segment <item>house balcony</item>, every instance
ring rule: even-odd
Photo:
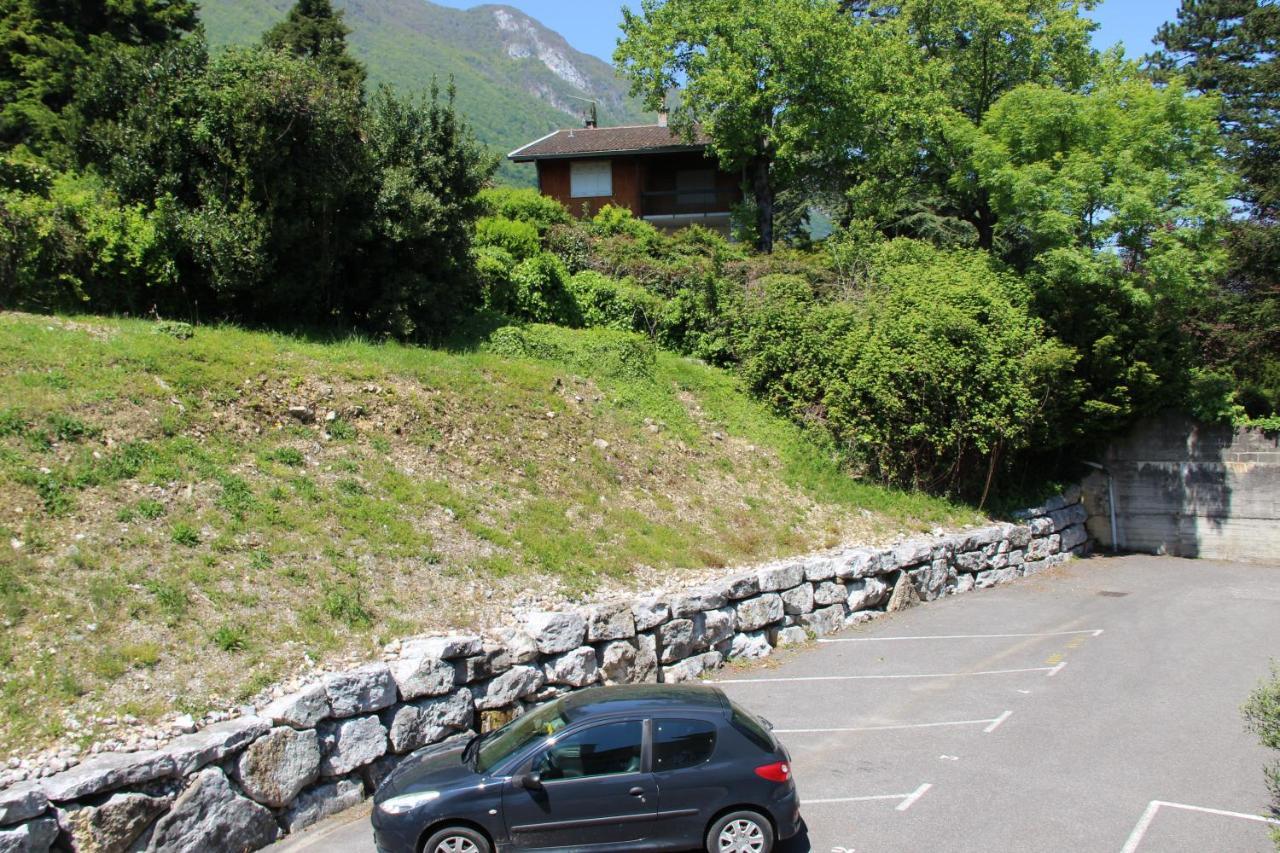
[[[736,189],[707,189],[645,191],[641,193],[641,217],[652,224],[677,228],[696,223],[719,229],[728,228],[732,207],[740,201],[741,193]]]

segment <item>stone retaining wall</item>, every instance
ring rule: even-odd
[[[256,849],[364,800],[406,753],[451,737],[496,727],[534,704],[594,684],[691,680],[734,659],[755,659],[918,602],[993,586],[1041,571],[1089,547],[1078,492],[1022,514],[1022,525],[1001,524],[947,536],[913,539],[885,549],[853,549],[770,564],[698,588],[645,599],[523,615],[496,637],[460,636],[414,638],[390,645],[383,661],[329,675],[246,716],[210,725],[153,751],[99,753],[62,772],[0,790],[0,850],[45,853],[53,847],[75,851],[235,851]]]

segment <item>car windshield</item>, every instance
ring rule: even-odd
[[[534,741],[555,734],[569,723],[564,714],[563,702],[556,701],[514,720],[485,738],[479,745],[476,757],[475,769],[482,774]]]

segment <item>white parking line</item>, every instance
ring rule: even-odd
[[[907,724],[894,724],[852,727],[805,728],[799,729],[773,729],[774,733],[779,734],[851,733],[964,726],[986,726],[983,733],[991,733],[1011,715],[1012,711],[1006,711],[998,717],[990,719]]]
[[[1163,801],[1153,800],[1149,804],[1122,849],[1121,853],[1135,853],[1152,824],[1160,808],[1164,807],[1264,823],[1280,826],[1280,820],[1257,815]]]
[[[897,811],[904,812],[917,802],[932,786],[929,782],[920,786],[900,804],[896,808]]]
[[[998,717],[990,722],[990,724],[984,729],[984,733],[989,734],[993,732],[1011,716],[1012,712],[1011,710],[1007,710]]]
[[[975,639],[1026,638],[1078,635],[1088,635],[1096,637],[1104,633],[1104,629],[1089,629],[1085,630],[1031,633],[981,634],[885,637],[821,638],[817,642],[821,644],[853,643],[874,642]]]
[[[829,676],[801,676],[747,679],[729,679],[714,681],[715,684],[760,684],[790,682],[818,682],[889,679],[921,679],[995,675],[1040,672],[1044,672],[1052,676],[1062,669],[1065,663],[1061,663],[1053,667],[1038,667],[1000,670],[923,674],[880,674]]]
[[[900,800],[899,804],[895,807],[895,811],[906,811],[913,805],[932,787],[932,783],[923,783],[916,790],[909,794],[874,795],[866,796],[835,798],[811,799],[801,798],[801,806],[807,806],[825,804],[836,804],[877,801]]]

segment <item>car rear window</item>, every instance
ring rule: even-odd
[[[714,724],[707,721],[680,719],[654,719],[653,724],[653,760],[655,772],[671,771],[695,766],[706,762],[711,758],[716,743],[716,729]]]
[[[730,721],[732,726],[763,751],[768,752],[775,752],[777,748],[776,744],[766,725],[760,720],[749,712],[733,704]]]

